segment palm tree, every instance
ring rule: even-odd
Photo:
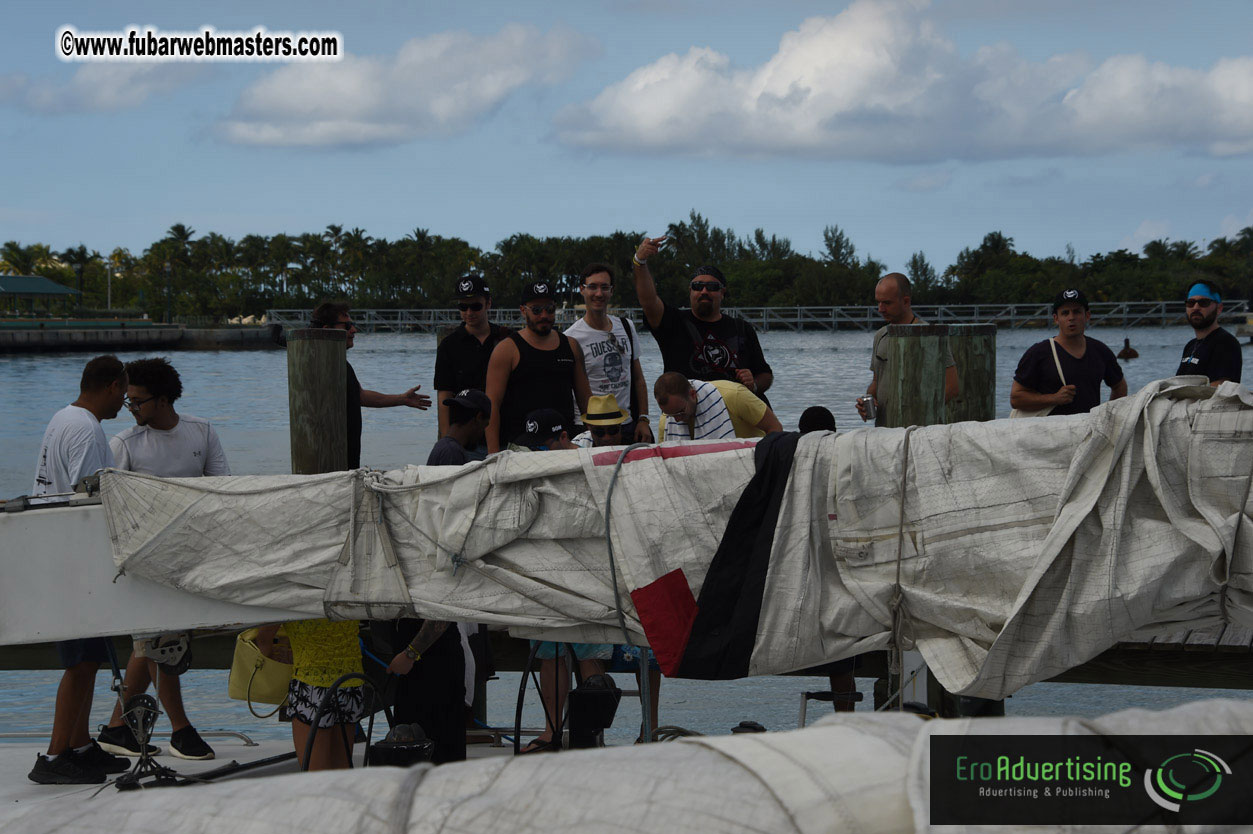
[[[89,251],[81,242],[77,247],[65,249],[59,256],[60,260],[74,270],[77,278],[77,287],[81,305],[83,294],[83,275],[90,263],[101,261],[101,254],[96,251]]]

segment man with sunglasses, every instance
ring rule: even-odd
[[[565,334],[579,343],[583,351],[587,376],[592,394],[612,394],[616,402],[629,405],[631,422],[627,427],[626,442],[653,442],[653,434],[649,424],[647,391],[639,354],[639,343],[634,324],[626,316],[610,316],[608,310],[614,287],[613,267],[603,263],[591,263],[582,270],[580,290],[585,302],[585,315],[566,330]]]
[[[462,323],[439,342],[435,364],[434,383],[439,404],[438,419],[439,437],[447,436],[450,427],[448,406],[444,403],[466,389],[485,390],[488,363],[493,350],[509,333],[510,329],[490,322],[491,301],[490,288],[482,276],[468,273],[457,282],[455,294]]]
[[[533,281],[524,286],[520,310],[525,322],[524,330],[510,333],[495,347],[488,364],[486,390],[492,405],[487,438],[488,453],[499,452],[513,438],[522,434],[528,414],[539,409],[552,409],[561,415],[564,427],[573,427],[576,401],[579,409],[585,411],[590,393],[580,344],[554,329],[556,314],[554,287],[549,281]]]
[[[128,380],[126,407],[137,424],[112,438],[110,446],[117,468],[162,477],[229,476],[229,467],[216,432],[209,421],[187,414],[179,414],[173,406],[184,392],[179,374],[164,357],[131,361],[126,365]],[[158,678],[158,695],[171,724],[170,752],[179,758],[199,760],[212,759],[215,753],[190,723],[183,704],[180,675],[162,674]],[[135,735],[123,722],[121,703],[115,705],[110,723],[98,734],[97,741],[105,751],[125,756],[139,756],[141,751]],[[154,663],[136,650],[126,668],[124,686],[126,698],[145,692],[152,680]],[[149,745],[151,755],[159,752],[155,746]]]
[[[1113,352],[1104,343],[1086,336],[1085,331],[1090,319],[1089,305],[1085,295],[1079,289],[1067,289],[1056,295],[1053,304],[1053,319],[1058,328],[1058,335],[1035,344],[1024,353],[1017,367],[1011,388],[1010,401],[1013,408],[1028,411],[1037,411],[1052,406],[1051,415],[1069,415],[1086,413],[1100,404],[1100,388],[1102,381],[1111,388],[1110,401],[1127,395],[1127,382]],[[1064,378],[1059,377],[1058,367]]]
[[[692,380],[727,380],[738,382],[768,403],[764,395],[773,382],[772,370],[764,357],[756,332],[748,322],[738,317],[722,314],[721,308],[726,296],[726,280],[716,266],[701,266],[696,269],[689,284],[690,308],[681,310],[665,303],[659,296],[647,260],[658,252],[667,240],[666,236],[643,239],[633,257],[633,268],[637,294],[648,325],[662,352],[664,371],[680,373]]]
[[[1242,352],[1238,339],[1218,324],[1218,318],[1223,309],[1220,290],[1208,281],[1197,281],[1189,288],[1185,303],[1186,317],[1196,336],[1185,345],[1177,375],[1205,375],[1215,387],[1226,381],[1240,382],[1242,371]]]
[[[621,445],[629,445],[632,441],[625,431],[631,426],[630,414],[621,407],[613,393],[604,395],[594,395],[589,398],[587,410],[581,419],[587,430],[572,438],[573,445],[579,448],[588,448]]]
[[[362,388],[351,364],[347,362],[347,464],[349,469],[356,469],[361,467],[361,434],[362,430],[361,407],[381,408],[403,406],[425,410],[429,408],[431,403],[430,397],[417,393],[421,386],[416,386],[400,394],[386,394]],[[311,318],[311,328],[336,328],[346,331],[346,349],[351,350],[357,330],[351,317],[349,304],[341,302],[324,301],[316,307]]]

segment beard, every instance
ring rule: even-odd
[[[549,321],[545,320],[543,321],[528,321],[527,325],[536,335],[545,336],[549,334],[553,328],[553,323]]]
[[[1216,321],[1218,314],[1216,306],[1211,308],[1211,311],[1207,314],[1201,311],[1196,311],[1188,315],[1189,324],[1197,330],[1203,330],[1208,328]]]

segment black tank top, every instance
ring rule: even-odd
[[[558,332],[559,346],[552,350],[540,350],[533,347],[515,331],[507,335],[515,344],[520,356],[518,364],[509,377],[501,411],[501,427],[500,440],[502,449],[524,431],[525,416],[535,409],[550,408],[562,414],[564,430],[574,436],[574,412],[573,385],[575,361],[569,338]]]

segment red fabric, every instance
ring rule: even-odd
[[[657,446],[635,450],[629,453],[626,459],[626,463],[658,457],[664,460],[755,447],[758,439],[750,440],[735,440],[697,445]],[[621,454],[621,450],[593,453],[593,465],[598,466],[615,465]]]
[[[681,663],[698,609],[695,598],[681,569],[675,569],[646,586],[631,592],[631,597],[661,671],[667,676],[675,676]]]

